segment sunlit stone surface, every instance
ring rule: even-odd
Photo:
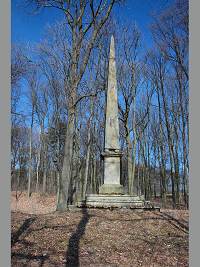
[[[123,187],[120,183],[121,154],[120,150],[119,139],[119,130],[118,107],[117,82],[116,75],[115,49],[114,44],[114,39],[112,35],[110,46],[109,65],[107,97],[106,102],[106,111],[105,134],[105,144],[104,151],[102,155],[104,159],[104,181],[103,185],[99,189],[99,194],[92,194],[86,195],[86,201],[84,202],[79,201],[77,204],[80,207],[84,206],[91,207],[100,207],[104,208],[115,207],[140,208],[144,208],[144,201],[143,197],[136,196],[125,195]]]
[[[118,108],[118,101],[117,88],[116,71],[115,54],[114,39],[112,35],[110,46],[109,64],[108,83],[107,95],[106,108],[106,114],[105,137],[105,146],[103,155],[104,159],[104,184],[100,187],[99,192],[101,194],[123,194],[123,188],[120,184],[120,162],[121,158],[119,142],[119,131]]]

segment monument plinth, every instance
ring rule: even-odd
[[[90,194],[86,195],[85,202],[78,202],[78,206],[86,205],[88,207],[117,207],[142,208],[144,205],[144,198],[137,196],[132,196],[125,194],[123,186],[120,184],[121,164],[121,158],[122,154],[120,150],[119,139],[119,130],[118,107],[117,82],[116,75],[116,68],[115,55],[114,40],[113,35],[111,38],[109,60],[108,79],[106,99],[106,111],[105,134],[105,140],[104,151],[101,155],[104,160],[104,181],[103,185],[99,189],[99,194]]]
[[[121,159],[122,153],[118,150],[106,150],[100,155],[102,155],[104,162],[104,183],[99,189],[99,194],[124,194],[124,190],[122,185],[120,183],[120,176],[121,170],[120,172],[121,164]]]

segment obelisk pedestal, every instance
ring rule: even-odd
[[[112,152],[108,151],[101,154],[104,158],[104,183],[99,189],[99,193],[102,194],[124,194],[124,190],[122,185],[120,183],[120,179],[121,155],[123,155],[119,152]]]

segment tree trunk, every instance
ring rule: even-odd
[[[95,195],[97,193],[96,189],[97,187],[96,172],[96,160],[94,155],[93,160],[93,166],[92,181],[92,186],[93,184],[92,189],[92,191]]]
[[[128,191],[131,196],[132,192],[132,177],[133,179],[132,174],[132,166],[133,168],[132,159],[132,147],[130,139],[130,134],[128,133],[126,137],[127,147],[127,152],[128,168]]]
[[[91,106],[90,108],[91,112],[90,117],[88,123],[88,130],[87,147],[88,147],[86,157],[86,161],[85,174],[83,186],[83,200],[85,200],[87,187],[88,178],[89,162],[90,158],[91,142],[91,125],[93,117],[94,101],[92,98],[91,102]]]
[[[28,178],[28,191],[27,189],[28,199],[31,195],[31,186],[32,170],[32,134],[34,115],[34,106],[32,109],[31,124],[30,130],[29,133],[29,163]]]
[[[60,173],[58,170],[56,173],[57,182],[57,186],[56,201],[56,208],[58,205],[59,198],[60,192]]]
[[[47,178],[47,176],[46,167],[45,167],[43,175],[43,186],[42,191],[44,195],[46,192]]]
[[[86,157],[86,163],[85,172],[83,186],[83,200],[85,200],[86,192],[87,188],[88,174],[89,165],[90,153],[90,130],[88,132],[88,147]]]
[[[38,194],[39,190],[39,170],[41,155],[41,131],[40,134],[39,138],[40,146],[38,152],[37,164],[36,169],[36,191]]]
[[[69,111],[66,136],[65,141],[65,142],[63,165],[60,182],[60,192],[58,201],[57,210],[63,211],[67,209],[68,207],[69,193],[69,189],[71,181],[71,168],[72,164],[73,148],[74,124],[75,126],[75,109],[73,108],[72,107]]]

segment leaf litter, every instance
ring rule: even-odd
[[[159,266],[163,267],[168,266],[189,266],[188,246],[189,246],[188,235],[188,210],[179,210],[161,209],[161,212],[149,211],[137,212],[139,211],[116,209],[112,210],[102,209],[92,209],[73,211],[73,210],[62,213],[55,212],[55,204],[52,197],[42,197],[38,195],[34,195],[28,201],[25,194],[18,200],[17,209],[15,209],[17,203],[12,203],[11,208],[12,256],[11,261],[13,266],[78,266],[82,267],[91,266],[97,267],[132,266],[154,267]],[[30,209],[30,201],[32,201],[32,208],[35,204],[35,209]]]

